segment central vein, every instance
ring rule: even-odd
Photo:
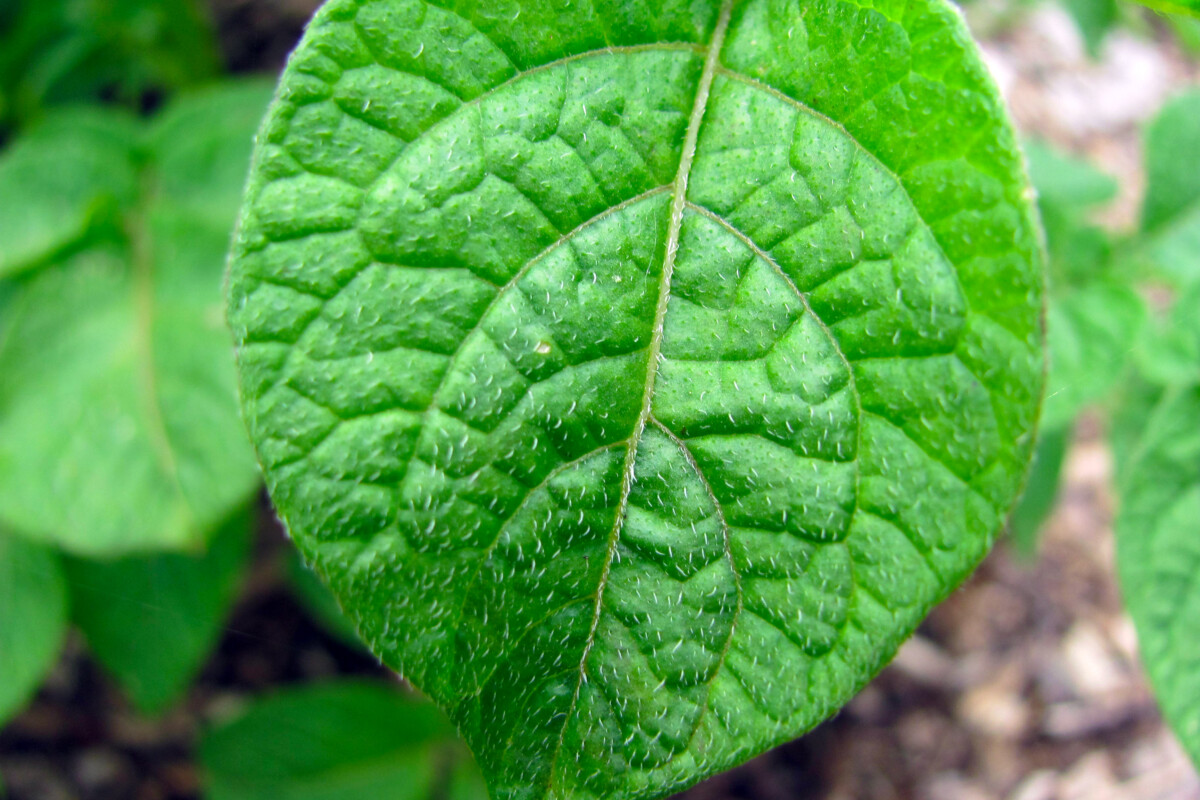
[[[604,590],[610,571],[634,480],[637,448],[650,416],[660,358],[665,320],[685,209],[689,177],[696,151],[701,124],[706,112],[713,81],[719,65],[719,58],[730,20],[734,0],[725,0],[721,7],[699,81],[684,140],[679,166],[672,187],[672,199],[663,268],[659,283],[657,303],[648,351],[647,372],[641,410],[629,440],[624,465],[620,499],[597,592],[592,622],[580,663],[579,678],[563,730],[564,735],[577,702],[582,685],[586,680],[586,664],[595,640],[602,607]]]

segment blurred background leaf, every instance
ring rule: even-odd
[[[407,697],[399,687],[352,680],[286,691],[254,703],[234,719],[206,733],[200,747],[208,800],[353,800],[371,798],[394,800],[433,800],[447,796],[460,800],[486,800],[482,782],[465,746],[457,741],[452,727],[432,704]]]

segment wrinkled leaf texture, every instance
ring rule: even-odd
[[[375,651],[447,710],[475,752],[495,798],[658,798],[804,732],[839,707],[886,662],[931,606],[962,580],[986,552],[1017,492],[1029,458],[1042,385],[1041,272],[1038,237],[1020,156],[999,99],[954,9],[939,0],[852,3],[835,0],[512,2],[332,1],[318,13],[285,73],[259,139],[231,269],[230,303],[245,414],[277,507],[306,557],[328,581]]]

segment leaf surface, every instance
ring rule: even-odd
[[[67,627],[67,588],[57,557],[49,548],[0,531],[0,727],[25,704],[57,658]]]
[[[1147,189],[1142,211],[1145,252],[1153,266],[1161,273],[1185,284],[1200,281],[1200,181],[1199,170],[1181,166],[1200,164],[1200,91],[1192,91],[1176,98],[1166,105],[1147,129],[1145,146],[1146,154]]]
[[[454,3],[334,0],[318,14],[288,67],[260,138],[232,263],[230,301],[245,415],[280,514],[377,653],[447,709],[474,750],[495,797],[660,797],[805,731],[840,706],[884,664],[915,625],[983,557],[1015,496],[1029,458],[1041,387],[1041,269],[1028,189],[1005,113],[956,13],[945,3],[743,2]]]
[[[111,674],[139,710],[150,715],[163,712],[178,699],[203,664],[217,640],[240,587],[249,554],[252,514],[239,513],[216,533],[203,554],[136,556],[108,561],[69,558],[65,563],[71,593],[72,619],[80,628],[94,657]]]
[[[485,800],[478,790],[477,772],[442,715],[432,706],[404,696],[397,688],[363,682],[345,681],[308,688],[289,690],[256,703],[237,718],[207,733],[200,746],[200,757],[206,773],[206,797],[212,800],[347,800],[351,798],[387,798],[391,800],[434,800],[442,796],[458,800]]]
[[[34,272],[11,280],[0,314],[0,518],[20,533],[55,543],[77,554],[109,556],[139,551],[195,548],[248,497],[257,483],[257,473],[237,411],[228,338],[221,316],[221,273],[255,124],[267,100],[264,87],[248,84],[199,95],[183,101],[125,146],[137,154],[137,193],[117,214],[118,223],[93,231]]]
[[[1200,518],[1200,383],[1159,388],[1151,405],[1131,404],[1120,427],[1141,432],[1138,436],[1127,436],[1130,445],[1120,473],[1121,508],[1117,521],[1118,566],[1122,592],[1138,633],[1140,652],[1164,715],[1192,759],[1200,765],[1200,577],[1200,538],[1197,534],[1197,522]]]

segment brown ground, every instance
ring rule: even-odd
[[[1111,461],[1098,417],[1083,421],[1065,470],[1061,504],[1047,526],[1038,560],[1023,563],[1002,543],[967,584],[934,612],[889,668],[835,718],[811,734],[683,794],[690,800],[1200,800],[1200,778],[1163,725],[1137,660],[1135,635],[1116,588],[1113,569]],[[75,640],[32,706],[0,734],[0,769],[13,800],[181,800],[198,797],[198,775],[190,757],[197,730],[254,694],[275,686],[337,675],[387,675],[372,658],[323,633],[295,603],[281,583],[280,557],[285,546],[278,528],[266,523],[253,576],[217,652],[181,708],[156,722],[136,717]],[[1055,8],[1042,8],[1013,26],[997,24],[1007,13],[984,0],[970,17],[986,37],[985,52],[1023,130],[1088,156],[1122,179],[1122,195],[1103,219],[1118,228],[1133,224],[1141,189],[1139,127],[1173,91],[1200,82],[1200,63],[1186,58],[1159,33],[1151,39],[1118,34],[1097,64],[1085,59],[1071,25]],[[238,71],[280,64],[312,9],[312,0],[213,0],[229,63]]]

